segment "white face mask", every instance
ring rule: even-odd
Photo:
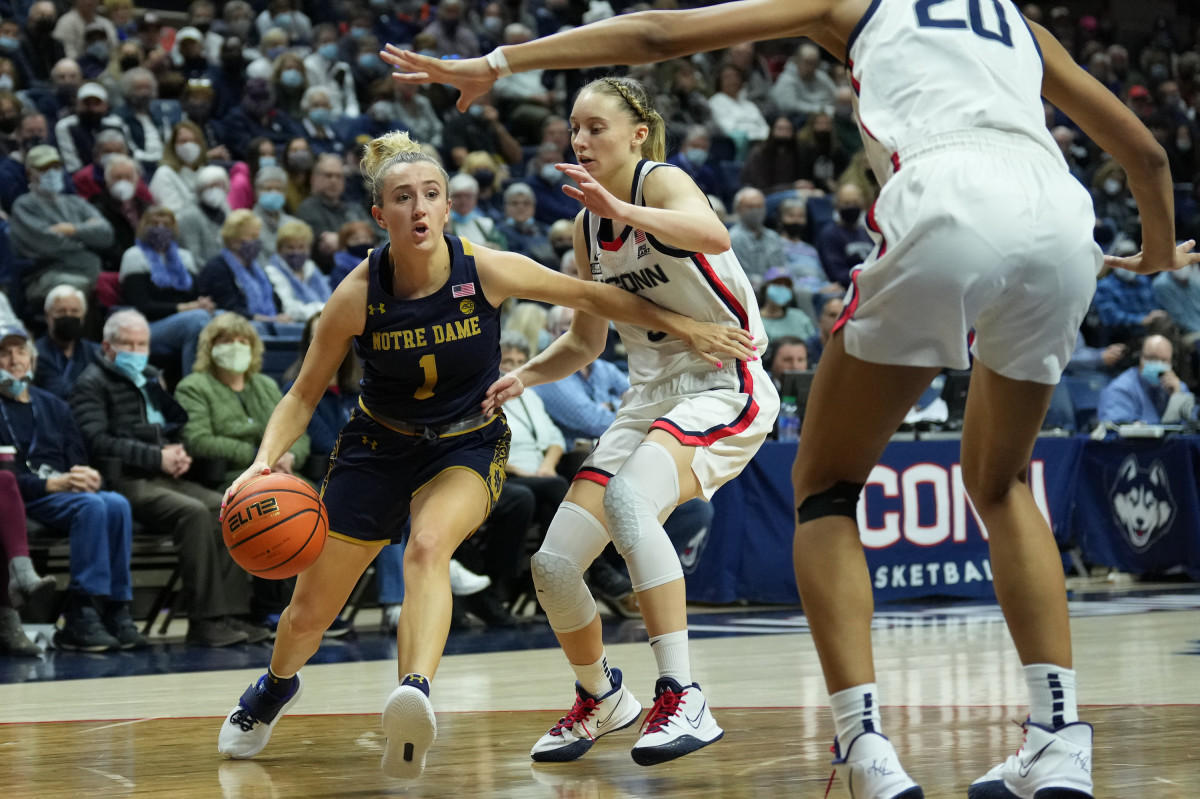
[[[180,159],[186,164],[192,164],[199,160],[201,153],[200,145],[195,142],[184,142],[186,143],[177,144],[175,148],[176,153]]]
[[[114,182],[110,188],[110,192],[114,198],[121,202],[126,202],[133,198],[136,192],[136,186],[132,181],[126,180],[119,180]]]
[[[222,369],[239,374],[244,373],[249,367],[252,357],[252,350],[250,344],[239,342],[228,342],[213,346],[211,353],[213,362]]]
[[[199,196],[202,203],[211,208],[219,208],[225,200],[226,194],[224,190],[218,187],[211,187],[202,191]]]

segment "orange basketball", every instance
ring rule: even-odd
[[[273,473],[252,479],[241,487],[226,507],[222,523],[223,540],[235,562],[252,575],[268,579],[284,579],[302,572],[313,563],[323,549],[328,529],[328,515],[323,503],[313,487],[301,479],[290,475]]]

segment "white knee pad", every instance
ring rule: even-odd
[[[609,482],[605,493],[604,506],[615,547],[626,561],[635,591],[643,591],[683,577],[682,569],[673,545],[661,524],[661,519],[678,504],[679,493],[678,475],[673,457],[662,444],[647,441],[639,445]]]
[[[587,626],[595,618],[597,611],[595,601],[583,582],[583,572],[603,550],[609,539],[604,526],[587,510],[571,502],[563,502],[553,518],[542,546],[531,558],[532,575],[540,604],[545,611],[551,628],[557,633],[570,633]]]

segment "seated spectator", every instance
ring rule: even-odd
[[[253,462],[267,421],[282,398],[280,388],[271,377],[261,373],[263,344],[250,322],[236,314],[228,313],[214,318],[201,334],[197,352],[196,369],[176,387],[176,398],[188,416],[181,435],[189,452],[196,456],[223,459],[227,468],[223,483],[230,483]],[[308,434],[302,434],[288,452],[272,465],[273,472],[296,475],[308,459],[310,444]]]
[[[72,411],[88,448],[90,459],[105,475],[113,489],[129,499],[134,519],[150,528],[170,533],[176,543],[183,583],[182,600],[189,612],[186,642],[213,647],[265,640],[270,633],[236,618],[249,612],[248,579],[224,548],[218,515],[223,496],[218,492],[181,478],[192,468],[192,458],[178,440],[188,416],[158,382],[158,373],[146,365],[151,343],[149,328],[142,314],[129,310],[115,312],[105,323],[103,356],[88,367],[78,380],[70,397]]]
[[[738,221],[731,227],[729,232],[732,248],[745,272],[756,287],[761,284],[768,269],[784,265],[783,241],[779,234],[765,226],[766,208],[765,197],[761,191],[752,187],[745,187],[738,191],[734,199],[734,210]]]
[[[164,157],[164,131],[169,128],[169,121],[161,104],[155,102],[158,97],[158,82],[153,72],[142,67],[127,70],[121,77],[120,88],[126,104],[116,109],[115,114],[123,120],[130,135],[129,145],[133,148],[133,157],[139,161],[149,175]],[[207,116],[202,120],[189,117],[191,121],[202,128],[209,120]]]
[[[164,151],[162,162],[155,171],[150,183],[150,190],[159,203],[167,207],[177,214],[186,208],[194,207],[198,203],[196,172],[207,163],[207,144],[200,128],[194,122],[182,121],[174,127]]]
[[[337,26],[324,22],[314,28],[312,45],[313,51],[303,59],[309,92],[315,89],[325,89],[332,117],[357,116],[360,112],[351,67],[342,57],[338,43],[339,35]],[[427,139],[418,137],[422,142]]]
[[[255,214],[242,208],[230,213],[222,227],[223,251],[204,266],[199,279],[199,289],[203,295],[210,297],[219,309],[235,313],[257,322],[290,322],[290,318],[280,312],[270,281],[263,269],[261,235],[262,224]]]
[[[549,241],[559,259],[559,270],[563,271],[561,267],[563,257],[568,253],[573,254],[574,249],[573,242],[574,219],[560,219],[550,226],[548,234]]]
[[[667,162],[677,166],[687,173],[706,195],[713,194],[728,198],[729,189],[717,163],[710,160],[711,138],[708,128],[701,124],[693,124],[688,127],[678,152],[668,158]]]
[[[270,78],[279,109],[298,124],[305,118],[301,108],[301,104],[304,94],[308,87],[303,61],[300,55],[294,52],[285,52],[276,58],[271,68]]]
[[[1136,203],[1129,188],[1125,171],[1115,159],[1111,159],[1100,166],[1092,176],[1091,189],[1096,218],[1111,220],[1123,235],[1136,241],[1140,238],[1140,222]]]
[[[233,160],[232,154],[229,148],[224,142],[223,127],[217,113],[217,100],[212,80],[205,78],[188,81],[179,100],[183,113],[182,120],[194,123],[202,130],[204,140],[210,145],[206,156],[209,161],[229,162]]]
[[[498,101],[504,118],[517,140],[525,144],[532,144],[538,141],[543,123],[561,107],[561,101],[557,94],[544,80],[546,69],[531,69],[499,77],[492,88],[492,95]],[[503,33],[504,45],[518,45],[534,39],[533,31],[518,21],[506,26]]]
[[[121,262],[120,281],[124,301],[141,312],[148,319],[154,345],[151,351],[157,356],[178,359],[180,375],[191,373],[199,334],[211,319],[216,307],[214,300],[198,290],[198,268],[190,252],[179,247],[177,242],[178,230],[174,215],[166,206],[151,206],[141,220],[135,245],[125,252]]]
[[[825,225],[817,234],[816,245],[824,271],[830,280],[839,284],[844,288],[849,288],[851,270],[863,262],[872,251],[875,245],[865,226],[864,212],[865,202],[861,189],[853,183],[845,183],[838,187],[834,200],[835,216],[834,223]]]
[[[417,141],[430,144],[440,149],[443,143],[443,123],[428,98],[418,85],[411,83],[402,83],[396,82],[393,86],[393,94],[389,118],[395,119],[405,126]]]
[[[761,317],[769,341],[784,336],[791,336],[800,339],[807,339],[818,332],[811,316],[797,306],[798,297],[793,287],[793,279],[785,267],[771,267],[764,276],[762,284],[758,291]],[[803,291],[803,301],[811,305],[811,292]]]
[[[338,231],[338,250],[333,254],[334,265],[329,278],[331,293],[349,273],[366,259],[369,252],[377,243],[376,228],[373,223],[363,222],[347,222]]]
[[[562,186],[569,181],[555,166],[562,161],[559,146],[551,142],[543,142],[537,149],[534,157],[528,165],[525,181],[535,193],[536,201],[535,218],[544,224],[550,225],[561,219],[574,219],[580,209],[580,204],[562,191]]]
[[[305,137],[312,151],[317,154],[334,154],[340,156],[346,151],[347,145],[335,124],[342,118],[335,111],[330,89],[323,86],[310,86],[305,92],[301,100],[300,109],[302,116],[300,121],[305,133]]]
[[[11,152],[0,163],[0,206],[6,214],[11,213],[14,202],[20,196],[29,191],[29,186],[25,164],[29,150],[48,141],[49,131],[45,115],[37,112],[24,112],[16,130],[16,139],[19,145],[19,150]]]
[[[96,136],[90,162],[70,177],[76,193],[76,195],[86,200],[90,201],[105,190],[107,186],[104,174],[104,169],[116,155],[128,156],[129,152],[124,136],[120,131],[112,129],[103,129]],[[148,200],[152,198],[147,186],[140,186],[144,193],[141,198]]]
[[[650,85],[667,86],[665,90],[655,98],[654,106],[659,109],[669,129],[676,126],[686,127],[689,131],[696,126],[705,127],[711,122],[711,113],[708,103],[708,97],[712,92],[695,66],[687,58],[676,58],[662,65],[663,70],[669,72],[669,77],[662,81],[656,81]]]
[[[549,242],[547,228],[534,218],[536,203],[535,195],[527,184],[518,182],[510,185],[504,192],[504,200],[506,216],[504,223],[500,225],[499,234],[505,240],[507,249],[526,256],[552,269],[557,269],[559,258],[555,253]]]
[[[770,137],[750,148],[742,168],[740,178],[742,185],[759,189],[766,194],[798,188],[810,188],[814,186],[810,168],[811,160],[807,156],[804,145],[798,140],[793,122],[787,115],[779,115],[772,121]]]
[[[791,371],[805,371],[810,369],[807,343],[803,339],[793,336],[784,335],[770,340],[769,357],[764,359],[769,363],[769,368],[772,379],[777,389],[781,388],[783,373]]]
[[[229,145],[235,157],[251,157],[250,142],[257,138],[266,138],[278,147],[282,147],[289,139],[304,135],[303,127],[275,107],[275,100],[269,82],[262,78],[250,78],[246,82],[241,102],[224,117],[225,142]]]
[[[117,271],[124,252],[134,245],[137,234],[136,230],[144,213],[153,203],[153,197],[140,175],[135,160],[125,155],[114,155],[108,158],[104,171],[104,189],[89,200],[113,228],[113,240],[111,245],[103,254],[103,268],[107,271]]]
[[[835,325],[844,310],[845,305],[844,296],[826,293],[819,293],[812,298],[817,317],[818,333],[806,341],[810,366],[815,369],[825,348],[828,343]]]
[[[477,209],[478,184],[472,176],[459,173],[452,177],[448,186],[451,208],[450,218],[453,234],[479,245],[496,249],[506,249],[506,243],[495,222]]]
[[[69,395],[71,387],[82,372],[101,352],[100,344],[84,338],[84,320],[87,314],[87,303],[85,294],[73,286],[65,284],[54,287],[47,295],[43,306],[48,327],[47,334],[35,342],[38,362],[34,380],[35,385],[65,400]]]
[[[777,228],[783,240],[783,248],[785,264],[799,286],[811,292],[817,292],[830,285],[821,264],[817,249],[804,239],[808,234],[808,224],[807,205],[801,197],[789,197],[780,202],[776,211],[778,218]]]
[[[98,83],[88,82],[79,87],[75,100],[75,112],[60,119],[54,126],[55,140],[61,154],[63,166],[71,173],[79,171],[84,166],[84,160],[94,151],[95,137],[102,129],[116,129],[128,140],[128,130],[120,117],[110,113],[108,90]]]
[[[277,145],[268,138],[256,138],[251,141],[245,154],[244,171],[230,170],[230,189],[228,203],[231,209],[252,208],[256,202],[254,182],[260,169],[278,166]]]
[[[331,293],[328,281],[309,256],[313,243],[312,228],[299,220],[282,225],[279,229],[276,254],[269,259],[265,267],[281,309],[294,322],[306,321],[312,316],[322,310]]]
[[[501,163],[489,153],[480,151],[468,153],[461,166],[461,173],[473,176],[480,187],[476,205],[477,209],[497,223],[503,222],[505,218],[504,202],[501,190],[507,179],[508,173],[507,166]]]
[[[284,149],[284,160],[283,167],[287,175],[287,186],[285,192],[285,207],[288,212],[294,214],[302,202],[311,195],[310,175],[314,162],[313,150],[305,137],[297,137],[288,141]]]
[[[468,153],[480,150],[498,155],[509,165],[521,164],[523,158],[521,146],[508,130],[496,107],[492,103],[490,91],[476,99],[472,107],[480,110],[463,115],[453,110],[448,113],[453,123],[445,127],[443,134],[443,148],[451,154],[451,164],[455,170],[461,168]],[[556,164],[562,157],[556,146],[553,159]]]
[[[299,220],[284,211],[288,181],[287,173],[281,167],[261,167],[255,178],[254,184],[256,195],[256,202],[252,210],[260,222],[260,240],[263,252],[267,255],[274,254],[279,229],[283,224]]]
[[[101,475],[87,464],[86,448],[65,400],[29,384],[35,361],[35,348],[21,328],[8,328],[0,340],[0,368],[15,379],[0,389],[0,411],[5,423],[0,432],[0,443],[17,448],[16,473],[27,516],[43,524],[70,535],[70,578],[64,628],[55,632],[54,643],[58,649],[97,652],[144,647],[149,642],[140,634],[131,617],[132,583],[130,568],[132,521],[129,502],[120,494],[101,490]]]
[[[19,51],[23,61],[29,66],[29,83],[46,84],[50,82],[53,67],[67,55],[61,43],[52,34],[56,21],[58,12],[54,3],[49,0],[40,0],[29,5],[25,28],[22,32]]]
[[[1099,402],[1098,415],[1101,422],[1123,423],[1169,424],[1195,418],[1194,396],[1172,369],[1173,349],[1169,339],[1160,335],[1149,335],[1143,343],[1138,363],[1120,374],[1101,390]]]
[[[5,565],[0,568],[0,655],[20,657],[37,657],[42,651],[25,633],[17,609],[31,600],[40,601],[55,593],[56,582],[52,576],[38,576],[30,558],[24,506],[16,474],[6,470],[0,470],[0,557]]]
[[[196,191],[199,201],[196,206],[187,208],[176,215],[179,232],[179,246],[190,253],[197,264],[206,263],[218,254],[221,248],[220,230],[230,210],[227,199],[230,188],[230,176],[220,166],[207,165],[196,172]]]
[[[770,134],[770,129],[759,107],[743,93],[746,82],[746,73],[733,63],[726,63],[718,70],[718,90],[709,97],[709,104],[713,121],[722,133],[732,139],[737,146],[738,160],[742,160],[750,144],[766,140]]]
[[[62,194],[65,178],[58,152],[48,145],[39,145],[28,152],[25,161],[27,176],[32,190],[15,201],[10,221],[10,234],[15,255],[34,261],[34,267],[24,277],[27,302],[35,306],[42,301],[51,288],[62,283],[67,283],[85,292],[91,292],[100,273],[102,265],[101,255],[113,242],[113,228],[92,205],[77,197]]]
[[[1152,289],[1157,302],[1169,316],[1179,327],[1185,343],[1195,345],[1200,339],[1200,271],[1193,265],[1179,270],[1164,272],[1152,278]]]
[[[310,440],[311,461],[320,466],[319,473],[305,475],[315,480],[323,477],[330,456],[336,446],[340,431],[358,405],[359,385],[362,375],[362,366],[356,354],[350,349],[315,408],[306,432]],[[308,319],[302,333],[297,360],[283,373],[284,391],[289,390],[299,374],[313,338],[322,312],[318,312]]]
[[[348,202],[345,198],[346,178],[341,158],[333,154],[324,154],[317,157],[311,173],[311,195],[300,204],[296,216],[311,228],[317,240],[314,258],[331,264],[333,255],[338,248],[338,232],[347,223],[358,221],[374,224],[368,212],[356,203]]]
[[[780,112],[794,116],[806,116],[812,113],[831,110],[837,85],[821,67],[821,53],[817,45],[807,42],[800,45],[781,73],[769,92],[771,100]]]
[[[1117,268],[1111,270],[1098,281],[1093,303],[1109,343],[1127,343],[1147,333],[1166,333],[1173,330],[1174,326],[1169,315],[1161,306],[1155,295],[1152,277]]]

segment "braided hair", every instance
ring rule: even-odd
[[[664,161],[666,156],[665,131],[665,124],[661,116],[653,107],[650,96],[642,84],[635,80],[627,77],[604,77],[591,82],[582,90],[617,97],[628,108],[635,124],[645,124],[648,128],[648,135],[642,146],[642,156],[655,161]]]

